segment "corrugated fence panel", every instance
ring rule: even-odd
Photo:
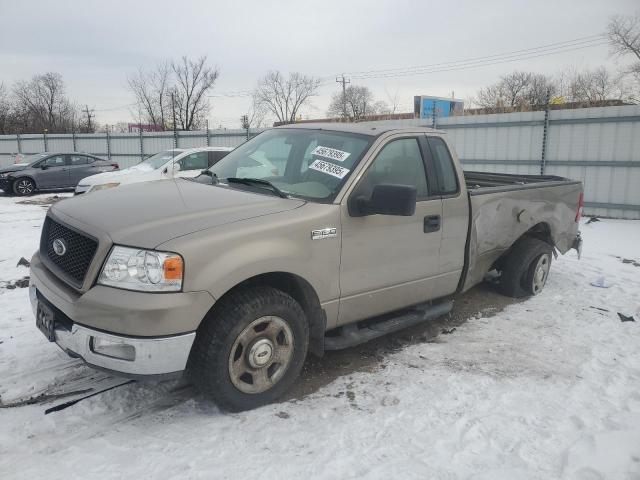
[[[591,214],[627,218],[640,218],[640,189],[636,188],[640,181],[640,106],[624,106],[552,111],[551,116],[547,152],[547,162],[546,173],[574,178],[582,181],[585,189],[586,212]]]
[[[66,152],[74,152],[74,146],[73,135],[59,134],[54,135],[47,135],[47,151],[52,152],[57,152],[61,153]]]
[[[76,135],[76,147],[77,151],[82,152],[90,153],[106,159],[108,154],[107,141],[107,136],[103,133],[96,134],[80,134]]]
[[[622,106],[550,111],[548,123],[545,173],[581,180],[585,187],[586,214],[640,219],[640,110],[640,106]],[[458,116],[438,119],[437,128],[446,131],[466,170],[528,174],[539,174],[542,162],[542,146],[545,113],[539,111],[506,114]],[[138,163],[142,158],[174,147],[174,133],[170,132],[143,133],[141,147],[139,134],[111,134],[108,141],[106,134],[76,134],[76,150],[92,153],[105,158],[109,155],[124,168]],[[177,144],[179,148],[202,146],[208,145],[234,147],[246,141],[246,132],[242,130],[212,130],[193,132],[178,132]],[[16,135],[0,136],[0,165],[10,164],[18,151],[29,154],[45,151],[45,140],[42,134],[22,134],[18,145]],[[72,135],[49,135],[46,142],[48,151],[73,149]],[[431,126],[431,118],[370,122],[382,126]],[[251,136],[262,131],[252,129]]]

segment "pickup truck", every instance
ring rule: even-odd
[[[40,248],[31,261],[30,297],[39,330],[68,353],[94,367],[138,378],[188,373],[194,384],[223,408],[232,411],[254,408],[279,398],[298,376],[308,352],[320,355],[327,350],[344,348],[449,312],[453,297],[479,283],[490,270],[499,273],[499,288],[507,295],[519,297],[539,294],[545,285],[554,255],[582,247],[579,231],[582,202],[582,183],[557,177],[464,172],[444,133],[426,128],[391,128],[361,124],[303,124],[270,129],[241,145],[196,179],[173,179],[130,185],[63,200],[50,208],[43,226]],[[269,169],[250,169],[268,162]],[[248,171],[261,177],[242,175]]]

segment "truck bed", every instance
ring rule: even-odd
[[[507,174],[484,172],[464,171],[463,173],[469,196],[470,218],[466,259],[467,270],[464,276],[464,290],[480,282],[496,260],[505,252],[526,232],[533,228],[542,233],[548,232],[556,248],[563,254],[571,248],[577,234],[579,225],[576,219],[582,188],[581,182],[555,176]]]
[[[573,183],[575,182],[558,176],[510,174],[472,171],[463,171],[464,176],[467,189],[470,195],[486,194],[507,191],[519,190],[551,186],[561,184]]]

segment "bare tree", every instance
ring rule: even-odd
[[[129,89],[134,95],[141,111],[144,112],[144,117],[148,123],[160,126],[164,130],[169,120],[169,113],[171,106],[169,102],[171,83],[171,67],[167,61],[162,61],[156,65],[155,69],[148,72],[142,69],[135,74],[127,78]]]
[[[6,134],[10,133],[11,129],[12,120],[12,113],[13,107],[10,100],[8,91],[3,82],[0,85],[0,134]]]
[[[376,104],[372,93],[370,89],[364,86],[349,85],[344,92],[340,91],[333,94],[327,113],[330,115],[340,116],[357,120],[369,115],[376,113],[374,106]]]
[[[263,105],[256,103],[256,99],[253,97],[251,103],[245,115],[241,116],[241,122],[242,128],[247,130],[254,127],[261,127],[267,113]]]
[[[503,86],[500,81],[499,83],[480,89],[474,101],[479,107],[484,108],[505,107],[505,94],[503,88]]]
[[[513,108],[530,107],[538,105],[542,105],[546,103],[548,96],[555,94],[558,88],[555,82],[549,77],[545,75],[528,72],[517,71],[501,77],[500,81],[495,84],[479,90],[476,98],[473,102],[484,108],[504,107]]]
[[[383,112],[386,113],[395,114],[399,108],[400,100],[399,91],[396,89],[392,95],[385,87],[386,100],[386,104],[388,107],[388,112]]]
[[[174,100],[172,106],[175,110],[178,123],[183,130],[191,130],[202,126],[210,109],[207,93],[212,89],[219,75],[218,69],[207,66],[207,57],[203,56],[195,60],[191,60],[184,56],[177,62],[171,62],[171,68],[175,77],[175,85],[172,92]]]
[[[607,32],[610,44],[613,51],[617,56],[626,58],[631,57],[632,63],[622,71],[624,76],[630,78],[632,85],[632,92],[630,92],[630,99],[636,102],[640,102],[640,11],[633,16],[626,17],[620,16],[616,16],[612,17],[607,28]]]
[[[577,73],[572,79],[569,85],[569,92],[570,100],[574,102],[583,102],[591,104],[610,99],[621,99],[623,96],[623,91],[619,80],[613,77],[603,66],[594,70],[581,72]]]
[[[318,90],[320,81],[313,77],[306,76],[295,72],[289,74],[287,79],[280,71],[273,71],[268,73],[264,78],[260,79],[258,85],[253,94],[255,105],[259,106],[272,113],[279,122],[288,123],[294,123],[301,108],[309,102],[310,98],[316,95]]]
[[[75,108],[66,97],[64,84],[61,74],[53,72],[34,76],[30,81],[20,81],[15,84],[13,90],[16,102],[16,110],[18,115],[22,116],[22,123],[34,131],[40,131],[45,130],[62,133],[72,131],[75,127]]]

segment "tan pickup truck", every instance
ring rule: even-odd
[[[239,147],[198,178],[155,181],[64,200],[50,208],[43,227],[40,249],[32,258],[30,295],[38,327],[50,341],[92,366],[130,376],[153,376],[187,372],[195,384],[226,410],[249,409],[274,400],[288,388],[299,374],[308,351],[320,355],[326,350],[344,348],[449,312],[453,296],[481,282],[489,271],[498,271],[501,291],[512,296],[537,295],[544,287],[554,253],[582,248],[578,229],[582,203],[582,184],[557,177],[464,172],[442,132],[423,128],[387,128],[366,125],[310,124],[270,129]]]

